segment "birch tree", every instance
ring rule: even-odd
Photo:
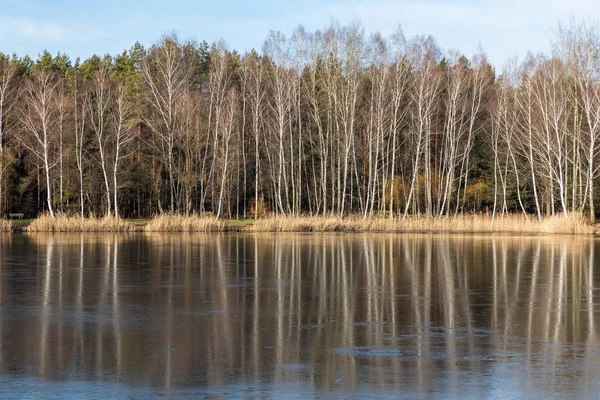
[[[112,200],[110,183],[109,158],[109,149],[110,141],[109,136],[110,108],[113,96],[109,74],[110,61],[106,59],[100,62],[92,80],[90,93],[87,97],[87,110],[90,120],[90,124],[95,135],[98,146],[99,159],[99,163],[101,167],[105,190],[106,208],[106,215],[111,215],[112,211]]]
[[[250,111],[250,117],[253,134],[254,150],[254,191],[255,213],[254,217],[258,218],[259,209],[258,205],[263,203],[263,198],[261,188],[261,155],[260,146],[264,124],[264,113],[266,92],[265,71],[262,65],[261,61],[256,53],[251,53],[242,59],[242,79],[244,80],[246,89],[245,93]]]
[[[170,207],[170,212],[175,212],[176,197],[175,166],[174,154],[176,145],[176,140],[179,127],[178,123],[177,106],[190,86],[191,82],[191,70],[185,48],[174,35],[164,37],[162,41],[151,48],[148,55],[141,60],[141,71],[149,90],[148,102],[157,118],[145,117],[146,122],[158,137],[168,175]]]
[[[118,195],[118,172],[121,159],[125,156],[126,146],[133,140],[134,136],[132,130],[131,118],[133,109],[131,100],[124,82],[121,80],[115,85],[114,103],[112,110],[113,128],[114,132],[113,141],[114,150],[112,170],[113,174],[112,178],[113,182],[113,200],[114,214],[115,218],[119,218]]]
[[[87,89],[83,84],[79,66],[77,65],[70,77],[71,99],[71,109],[73,116],[73,126],[75,142],[74,150],[76,163],[78,172],[79,188],[79,196],[80,216],[82,220],[85,216],[84,181],[84,164],[85,144],[87,137],[87,125],[88,115],[87,111],[88,101],[87,96],[89,95]]]
[[[20,143],[32,153],[42,163],[44,170],[46,190],[46,201],[49,214],[54,219],[55,215],[53,206],[51,172],[56,163],[54,156],[57,141],[56,132],[58,120],[58,112],[56,98],[61,96],[59,92],[62,88],[60,80],[53,71],[40,68],[34,71],[32,78],[24,86],[22,96],[22,104],[20,115],[20,120],[23,127],[22,133],[19,137]]]
[[[600,133],[600,89],[598,85],[600,81],[600,29],[597,22],[583,20],[578,22],[571,18],[569,25],[559,25],[557,39],[554,45],[555,52],[563,59],[576,83],[580,108],[583,112],[585,139],[582,144],[586,150],[585,154],[587,167],[586,181],[589,212],[591,221],[595,221],[594,190],[593,181],[599,171],[596,162]]]
[[[236,126],[235,126],[238,101],[237,94],[233,89],[228,92],[225,100],[224,109],[220,116],[223,120],[219,125],[221,128],[220,136],[223,142],[222,146],[220,148],[222,169],[220,183],[220,187],[218,199],[218,203],[216,215],[217,218],[222,215],[223,207],[223,203],[226,185],[226,181],[228,177],[230,160],[232,151],[231,141],[236,136]]]
[[[411,91],[412,113],[411,139],[412,145],[411,152],[413,156],[412,175],[408,197],[405,207],[403,219],[407,217],[415,193],[417,181],[422,162],[425,176],[426,215],[430,216],[432,212],[430,149],[433,120],[438,104],[438,95],[441,88],[441,80],[442,76],[436,65],[439,50],[432,37],[422,38],[416,39],[411,45],[413,64],[415,69],[413,86]]]

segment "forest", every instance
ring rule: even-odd
[[[530,53],[523,61],[509,60],[500,72],[490,65],[481,49],[471,56],[441,48],[432,36],[405,37],[400,28],[390,37],[365,32],[359,21],[343,25],[335,22],[312,33],[300,26],[291,35],[270,31],[261,50],[241,54],[222,43],[195,42],[169,33],[148,49],[138,43],[120,54],[72,60],[67,54],[42,52],[35,60],[25,55],[0,54],[0,216],[21,212],[30,218],[42,214],[144,218],[163,213],[210,215],[223,218],[251,218],[269,215],[402,216],[442,217],[470,213],[491,215],[524,214],[532,218],[581,212],[593,221],[597,211],[600,138],[600,28],[589,21],[572,21],[557,28],[550,55]]]

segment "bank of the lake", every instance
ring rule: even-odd
[[[439,218],[419,216],[390,218],[382,216],[364,218],[354,215],[341,218],[336,216],[273,216],[256,219],[218,219],[211,216],[168,214],[161,214],[149,219],[124,219],[112,217],[97,218],[91,217],[82,219],[77,216],[68,216],[60,215],[55,218],[45,215],[32,220],[0,221],[0,231],[55,232],[224,232],[232,231],[245,232],[387,232],[391,233],[414,232],[479,233],[566,234],[595,234],[598,230],[587,218],[580,214],[571,214],[567,217],[562,216],[552,216],[538,220],[534,216],[514,215],[501,215],[494,218],[488,215],[470,214]]]

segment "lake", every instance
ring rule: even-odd
[[[9,234],[0,237],[0,398],[58,399],[69,398],[334,398],[424,398],[597,398],[600,387],[600,268],[600,242],[592,237],[378,234],[135,234]]]

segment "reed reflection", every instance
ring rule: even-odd
[[[279,385],[300,383],[313,390],[358,393],[368,388],[393,392],[435,393],[443,389],[458,391],[468,386],[474,396],[495,394],[489,389],[510,380],[518,389],[550,391],[557,387],[581,394],[597,389],[595,378],[600,370],[596,317],[599,299],[594,269],[596,240],[584,237],[510,237],[506,236],[205,234],[181,235],[36,235],[22,237],[18,243],[0,244],[0,284],[0,372],[16,371],[44,379],[126,382],[169,390],[184,387],[224,387],[233,383],[273,388]],[[481,385],[478,378],[485,373],[489,384]]]

